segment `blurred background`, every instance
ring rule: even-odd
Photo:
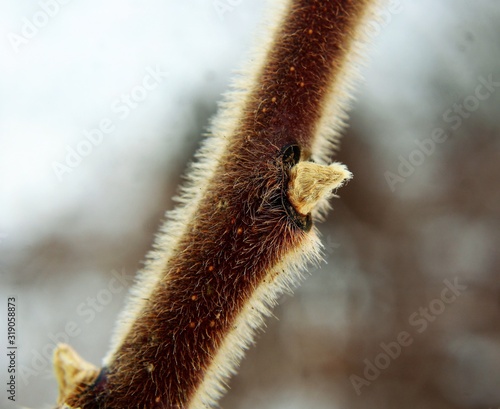
[[[346,163],[355,177],[333,202],[333,211],[321,226],[326,263],[311,268],[293,296],[285,296],[243,362],[220,406],[227,409],[334,408],[500,408],[500,137],[500,2],[493,0],[394,0],[366,30],[371,40],[349,123],[336,159]],[[86,359],[98,365],[108,349],[113,327],[134,276],[152,242],[165,210],[172,209],[175,191],[223,92],[227,91],[232,73],[242,65],[263,20],[269,17],[263,0],[167,2],[153,0],[143,3],[127,0],[74,2],[43,0],[37,3],[26,0],[1,4],[0,83],[0,270],[1,328],[6,328],[6,299],[15,295],[17,304],[18,370],[16,403],[8,402],[6,391],[0,394],[1,407],[51,408],[58,394],[50,363],[54,343],[66,340]],[[7,382],[6,334],[0,338],[0,382]]]

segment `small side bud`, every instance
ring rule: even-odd
[[[288,189],[288,199],[299,214],[306,215],[311,212],[320,201],[331,196],[333,190],[341,186],[346,181],[352,178],[352,175],[344,164],[334,163],[327,166],[318,164],[313,162],[299,162],[299,163],[291,168]]]
[[[81,358],[72,347],[66,344],[57,344],[53,357],[53,364],[55,373],[59,388],[59,395],[57,401],[57,405],[63,405],[68,395],[74,392],[78,385],[85,384],[91,384],[97,377],[99,373],[99,369]]]

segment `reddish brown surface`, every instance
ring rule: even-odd
[[[182,238],[179,249],[165,266],[163,279],[118,351],[107,372],[107,379],[104,389],[101,384],[98,393],[92,388],[66,401],[70,406],[83,408],[182,408],[189,402],[218,349],[245,304],[273,266],[280,261],[286,252],[297,247],[305,234],[287,214],[281,201],[287,181],[280,154],[288,144],[297,144],[306,152],[310,149],[316,124],[331,83],[341,66],[350,43],[349,34],[368,2],[296,0],[277,39],[256,87],[245,109],[241,127],[237,130],[197,212],[197,218],[190,226],[189,233]]]

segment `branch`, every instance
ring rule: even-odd
[[[227,98],[211,127],[211,133],[190,169],[189,182],[183,189],[177,209],[171,212],[146,266],[140,274],[128,305],[121,317],[112,348],[100,370],[86,364],[66,346],[60,346],[56,353],[55,365],[60,386],[59,407],[82,408],[204,408],[215,405],[225,389],[225,383],[235,370],[254,334],[282,291],[295,284],[305,263],[319,260],[320,243],[313,222],[328,206],[326,202],[332,191],[352,176],[342,164],[325,165],[345,119],[344,108],[349,99],[349,82],[352,77],[362,22],[371,14],[372,0],[290,0],[286,4],[254,63]]]

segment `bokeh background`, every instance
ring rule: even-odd
[[[347,164],[355,177],[333,202],[333,211],[321,226],[326,262],[310,269],[294,296],[285,296],[248,354],[221,405],[227,409],[334,408],[500,408],[500,131],[500,2],[493,0],[395,0],[366,31],[371,41],[363,74],[337,159]],[[232,72],[242,65],[263,20],[269,17],[264,0],[166,2],[154,0],[142,3],[129,0],[66,2],[24,0],[0,4],[0,96],[0,272],[1,328],[6,328],[6,297],[17,297],[18,362],[17,401],[12,405],[1,391],[0,407],[50,408],[58,394],[49,359],[56,340],[67,341],[88,360],[98,364],[107,351],[114,324],[133,278],[152,242],[165,210],[173,209],[172,199],[222,93],[228,89]],[[6,331],[0,331],[0,381],[7,382]],[[100,125],[108,131],[94,147],[83,142]],[[152,71],[160,72],[150,90],[141,89],[145,76]],[[80,159],[71,158],[70,150],[88,149]]]

